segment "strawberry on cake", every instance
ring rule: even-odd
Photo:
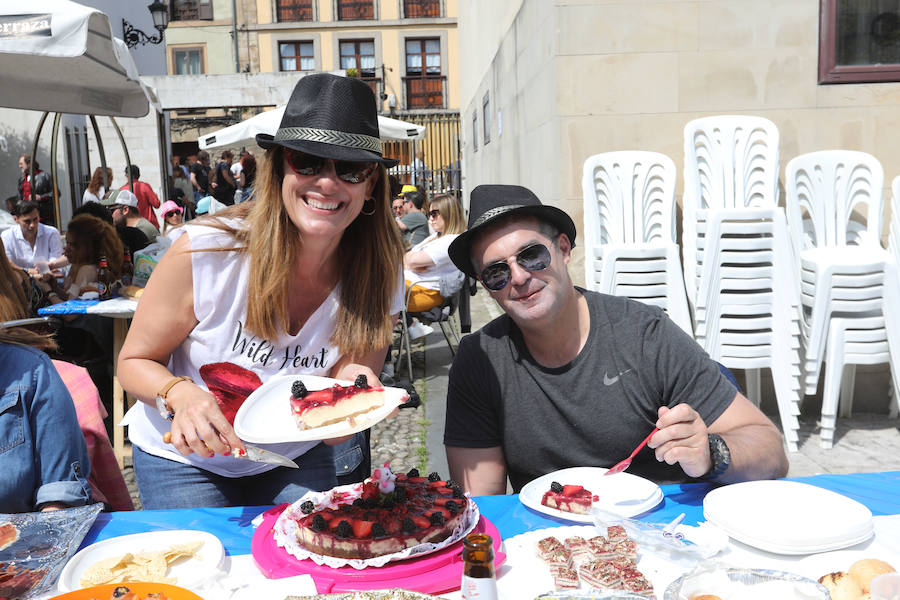
[[[297,380],[292,384],[290,403],[299,430],[311,429],[340,422],[357,416],[383,406],[386,392],[383,387],[373,387],[368,384],[366,376],[361,374],[357,378],[353,386],[342,386],[338,384],[322,390],[308,391],[301,380]]]
[[[361,493],[347,494],[326,506],[318,507],[311,501],[304,501],[299,508],[303,515],[297,517],[296,539],[303,548],[315,554],[351,559],[367,559],[394,553],[425,543],[437,543],[449,537],[465,518],[468,499],[452,480],[442,480],[436,472],[422,478],[415,468],[405,474],[393,474],[386,465],[361,485]]]
[[[579,485],[563,485],[555,481],[551,483],[550,489],[542,497],[541,504],[562,511],[580,514],[589,514],[593,502],[598,500],[598,497],[588,490]]]

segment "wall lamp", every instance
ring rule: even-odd
[[[168,6],[160,0],[156,0],[147,7],[151,13],[154,26],[158,32],[158,36],[149,36],[141,30],[134,27],[123,17],[123,21],[124,40],[128,48],[133,48],[140,44],[160,44],[163,40],[163,32],[167,27],[169,20]]]

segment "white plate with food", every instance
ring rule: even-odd
[[[158,581],[184,587],[191,587],[215,574],[224,560],[225,552],[221,541],[213,535],[206,532],[193,530],[163,530],[115,537],[88,546],[80,551],[66,564],[59,578],[58,587],[61,592],[67,592],[114,581],[100,581],[118,574],[127,581]]]
[[[836,593],[832,591],[832,597],[855,590],[858,585],[862,594],[871,578],[886,572],[895,572],[900,566],[900,556],[873,543],[863,550],[845,550],[814,554],[801,559],[791,566],[790,571],[817,581],[824,576],[832,575],[832,581],[822,583],[831,590],[836,586],[842,589]],[[840,582],[842,572],[853,579],[853,583]]]
[[[717,488],[706,495],[703,502],[704,517],[723,530],[733,539],[762,550],[779,554],[798,555],[826,552],[850,547],[870,539],[875,534],[871,511],[860,503],[835,492],[800,482],[781,480],[768,480],[739,483]]]
[[[299,428],[292,409],[292,388],[296,381],[301,381],[309,393],[332,388],[337,385],[347,388],[354,386],[354,382],[309,375],[287,375],[272,378],[251,393],[243,403],[235,416],[234,427],[236,433],[242,440],[252,443],[276,443],[320,440],[349,435],[368,428],[386,418],[400,405],[408,399],[408,393],[405,389],[389,387],[371,389],[373,391],[383,390],[381,405],[354,416],[343,418],[335,423],[303,429]],[[368,396],[357,394],[355,400],[378,401]],[[360,403],[347,407],[351,413],[360,407]],[[340,413],[333,412],[325,417],[340,418]]]
[[[502,598],[533,598],[539,594],[555,588],[554,581],[547,564],[537,554],[537,542],[551,536],[562,542],[567,538],[578,536],[586,540],[606,533],[593,526],[578,525],[549,528],[527,532],[504,540],[503,547],[507,559],[501,570],[498,579],[498,590]],[[646,552],[638,545],[637,568],[654,587],[660,598],[666,585],[690,568],[667,560],[650,552]],[[581,581],[578,589],[598,591],[585,582]]]
[[[525,485],[519,494],[520,501],[527,507],[551,516],[581,523],[593,523],[592,517],[589,510],[584,514],[565,511],[542,504],[543,495],[550,490],[552,482],[557,482],[563,486],[570,485],[578,485],[589,491],[597,499],[592,502],[593,507],[625,517],[631,517],[648,511],[662,502],[664,494],[658,485],[644,478],[627,473],[620,473],[609,476],[604,475],[608,469],[595,467],[572,467],[550,473],[536,479]]]

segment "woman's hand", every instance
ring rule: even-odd
[[[237,436],[232,426],[224,416],[214,396],[193,383],[181,382],[172,388],[167,397],[168,404],[175,414],[171,429],[171,444],[184,456],[194,453],[202,457],[210,457],[215,454],[228,455],[235,449],[244,449],[243,443]]]

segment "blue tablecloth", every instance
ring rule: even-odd
[[[219,537],[229,555],[249,554],[251,540],[254,530],[251,520],[269,507],[265,506],[105,513],[99,516],[83,542],[83,546],[112,537],[155,530],[194,529],[206,531]],[[900,471],[892,472],[837,475],[819,475],[791,479],[814,485],[840,493],[865,505],[876,515],[900,514]],[[570,522],[553,518],[527,508],[519,502],[517,495],[476,497],[475,500],[484,516],[494,523],[504,538],[541,528],[572,524]],[[650,522],[669,522],[682,512],[686,513],[685,524],[694,525],[703,520],[702,499],[714,485],[701,483],[662,485],[665,497],[663,502],[654,509],[638,518]]]
[[[87,300],[73,299],[57,304],[53,304],[38,309],[38,314],[42,316],[59,315],[86,314],[89,308],[99,304],[101,300]]]

